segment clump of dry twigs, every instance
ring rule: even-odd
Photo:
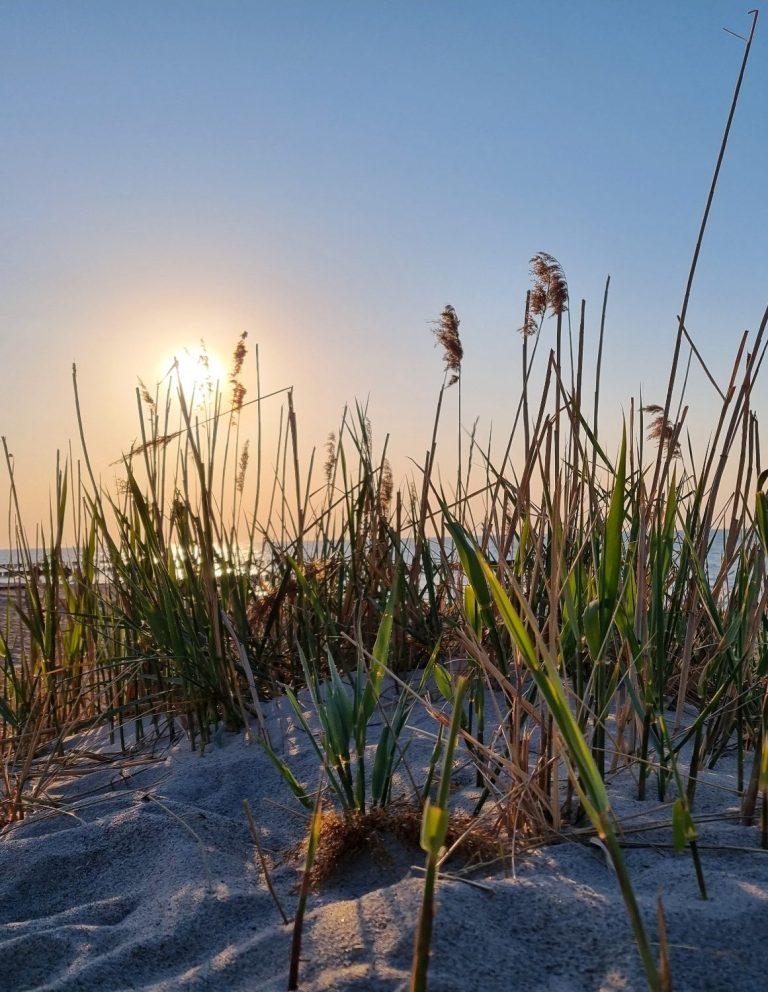
[[[385,807],[372,807],[365,811],[328,808],[323,811],[320,835],[311,874],[312,884],[317,887],[345,870],[353,859],[364,856],[387,860],[386,839],[392,838],[414,853],[420,850],[419,846],[422,823],[422,810],[417,804],[397,800]],[[505,854],[505,849],[497,829],[473,818],[470,814],[460,810],[451,812],[446,840],[446,848],[454,848],[455,857],[467,867],[496,861]]]

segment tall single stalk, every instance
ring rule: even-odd
[[[425,878],[422,903],[415,941],[409,992],[426,992],[431,943],[435,912],[434,899],[440,853],[444,846],[449,824],[448,802],[452,770],[453,756],[461,724],[463,700],[467,685],[467,680],[460,676],[456,683],[453,709],[436,803],[432,804],[429,799],[425,799],[421,833],[421,845],[427,854]]]
[[[705,233],[735,113],[756,27],[759,11],[751,10],[752,22],[746,43],[738,77],[707,198],[696,242],[685,288],[683,302],[678,320],[678,325],[672,362],[663,411],[663,421],[668,423],[682,342],[692,288]],[[650,493],[653,498],[661,481],[665,450],[664,445],[659,445]],[[680,407],[684,400],[681,394]]]

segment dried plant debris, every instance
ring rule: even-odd
[[[318,886],[341,873],[353,858],[367,853],[376,858],[386,857],[385,839],[393,838],[405,847],[419,852],[422,817],[421,807],[409,802],[395,802],[386,807],[373,807],[365,811],[328,809],[324,811],[319,842],[311,874],[312,885]],[[455,856],[468,865],[499,861],[508,845],[505,838],[494,825],[486,824],[462,811],[451,813],[446,846],[450,847],[460,840]]]

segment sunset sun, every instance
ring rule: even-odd
[[[227,373],[223,364],[219,357],[202,343],[197,345],[180,347],[166,357],[160,365],[160,377],[162,382],[168,382],[174,392],[178,386],[188,400],[194,398],[194,402],[200,402],[215,394],[217,387],[222,390],[227,378]]]

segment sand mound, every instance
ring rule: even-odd
[[[242,799],[250,801],[271,866],[271,878],[290,917],[295,909],[299,863],[294,852],[306,831],[306,817],[258,746],[228,734],[201,756],[184,741],[172,747],[166,739],[156,742],[157,762],[124,768],[121,762],[62,784],[52,799],[63,804],[59,813],[37,816],[11,829],[0,844],[0,973],[4,990],[240,990],[285,990],[292,928],[284,925],[265,885],[243,813]],[[430,980],[432,992],[473,992],[516,989],[546,992],[644,989],[645,983],[615,879],[598,847],[567,842],[519,858],[514,877],[485,874],[482,889],[452,880],[440,881]],[[764,989],[768,955],[764,939],[768,892],[768,855],[757,850],[758,833],[722,817],[701,825],[702,861],[711,898],[701,902],[689,857],[673,855],[667,846],[630,848],[626,855],[648,929],[655,935],[655,900],[663,893],[675,990]],[[310,898],[305,925],[300,988],[308,992],[391,992],[407,988],[415,924],[421,897],[420,856],[394,840],[383,857],[359,854]],[[697,810],[737,808],[735,796],[720,791],[733,786],[729,766],[706,776]],[[311,788],[317,777],[316,759],[309,747],[285,747],[296,776]],[[632,800],[628,784],[615,795],[620,817],[668,818],[668,813]],[[629,840],[669,844],[669,829],[626,835]]]

